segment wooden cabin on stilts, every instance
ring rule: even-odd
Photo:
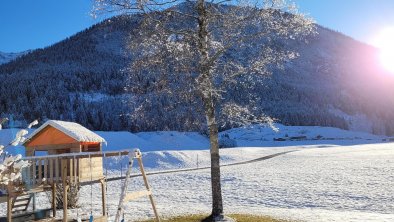
[[[128,156],[130,159],[137,158],[140,164],[141,173],[144,179],[146,190],[145,195],[149,196],[157,221],[160,221],[146,177],[142,164],[141,155],[139,151],[135,154],[133,150],[106,152],[102,152],[102,145],[107,142],[100,136],[80,125],[76,123],[70,122],[49,120],[31,134],[24,143],[26,150],[26,156],[24,159],[30,161],[30,166],[23,169],[21,180],[10,183],[5,187],[0,187],[8,193],[5,195],[0,195],[0,203],[7,202],[7,222],[13,221],[13,214],[26,212],[31,202],[33,202],[33,211],[35,211],[35,194],[40,192],[51,191],[51,204],[52,218],[56,218],[56,196],[58,185],[61,183],[63,200],[63,221],[69,221],[67,209],[68,203],[67,195],[71,185],[79,185],[97,183],[101,183],[102,207],[102,214],[94,216],[94,221],[107,221],[106,198],[106,179],[103,173],[103,158],[114,156]],[[126,197],[121,197],[118,212],[124,202],[135,196],[135,194],[131,194]],[[126,178],[123,189],[126,189],[128,177]],[[46,211],[45,217],[49,217],[50,212]],[[20,221],[27,221],[25,217]],[[131,172],[131,166],[129,168]]]
[[[103,138],[79,124],[71,122],[49,120],[31,134],[24,143],[26,150],[26,160],[29,160],[30,166],[23,170],[22,180],[17,183],[9,184],[6,190],[8,191],[7,202],[7,220],[11,221],[13,213],[26,211],[31,201],[33,201],[33,211],[35,211],[35,194],[39,192],[48,191],[52,191],[51,200],[53,218],[56,217],[56,190],[58,184],[62,184],[63,192],[63,220],[67,222],[67,193],[71,184],[76,184],[93,180],[99,180],[102,184],[102,196],[105,203],[105,188],[102,161],[102,156],[74,156],[72,155],[102,151],[102,144],[106,142]],[[103,216],[105,216],[105,209],[103,206]]]

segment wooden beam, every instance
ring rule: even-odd
[[[150,186],[149,186],[145,171],[143,165],[141,155],[138,155],[137,158],[140,169],[144,182],[145,186],[148,191],[150,191]],[[150,193],[149,196],[150,201],[155,215],[156,219],[157,222],[160,222],[160,220],[158,212],[156,208],[152,193]]]
[[[38,159],[38,165],[37,163],[38,171],[38,182],[36,183],[41,184],[42,182],[42,159]]]
[[[37,211],[36,210],[36,194],[35,193],[31,194],[33,195],[32,199],[33,197],[33,212]]]
[[[12,197],[10,193],[9,193],[7,197],[7,222],[12,222]]]
[[[100,217],[95,217],[94,220],[94,222],[108,222],[107,217],[105,216],[98,216]]]
[[[70,183],[71,185],[74,181],[72,180],[74,179],[73,174],[73,168],[74,170],[73,165],[74,159],[70,159],[68,160],[69,178]]]
[[[32,163],[32,167],[33,175],[32,173],[33,177],[32,184],[34,186],[36,183],[36,160],[33,160]]]
[[[67,214],[67,208],[68,202],[67,193],[68,189],[67,176],[67,160],[63,159],[61,161],[62,176],[63,190],[63,222],[67,222],[68,221]]]
[[[78,183],[78,179],[79,173],[78,167],[79,159],[75,158],[73,159],[74,169],[74,182],[77,183]]]
[[[53,150],[66,149],[77,148],[79,147],[79,143],[70,143],[68,144],[56,144],[42,145],[34,146],[34,148],[28,146],[27,149],[34,149],[36,151],[46,151]]]
[[[48,174],[48,166],[49,162],[48,162],[49,160],[48,159],[44,159],[42,163],[44,164],[44,180],[45,178],[44,184],[48,184],[48,177],[49,179]]]
[[[55,219],[56,215],[56,184],[53,183],[52,186],[52,210],[53,216]]]
[[[55,160],[55,183],[59,183],[57,182],[60,181],[60,170],[62,169],[59,169],[59,160],[57,157]]]
[[[99,181],[101,182],[102,195],[102,210],[103,216],[106,216],[107,215],[106,206],[106,183],[103,179]]]
[[[54,166],[53,164],[54,160],[52,159],[48,159],[49,163],[49,176],[50,184],[52,184],[53,186],[54,182],[54,172],[53,174],[54,170],[53,172]]]
[[[127,202],[131,200],[138,199],[138,198],[151,195],[153,193],[149,190],[141,190],[143,191],[138,191],[130,193],[129,193],[125,196],[124,201]]]
[[[119,156],[127,156],[128,154],[134,152],[131,150],[123,150],[121,151],[106,151],[90,152],[72,153],[68,153],[55,155],[39,156],[41,157],[34,156],[24,157],[23,160],[35,160],[47,158],[57,158],[66,159],[81,158],[89,158],[89,156],[92,157],[102,157],[105,155],[106,157]]]

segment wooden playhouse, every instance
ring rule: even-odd
[[[35,200],[35,194],[41,192],[48,191],[52,191],[51,206],[54,218],[56,215],[56,192],[58,184],[63,184],[62,189],[63,197],[67,197],[68,190],[71,184],[96,183],[101,183],[102,199],[102,217],[94,221],[106,221],[106,211],[105,206],[106,202],[105,193],[106,182],[103,173],[103,163],[102,144],[107,142],[103,138],[79,124],[72,122],[49,120],[31,134],[23,144],[26,149],[26,157],[23,159],[29,162],[29,166],[23,169],[22,174],[22,178],[18,181],[11,182],[6,186],[0,188],[8,192],[0,195],[0,203],[7,202],[7,221],[10,222],[14,219],[17,221],[23,221],[32,219],[34,218],[27,218],[24,214],[29,215],[28,209],[31,202],[33,202],[33,213],[36,209]],[[63,221],[68,221],[67,212],[67,198],[63,198]],[[117,153],[111,155],[128,155],[124,153],[119,154]]]
[[[23,144],[26,148],[26,157],[35,156],[69,154],[87,152],[95,152],[102,151],[102,144],[106,142],[103,138],[79,124],[72,122],[49,120],[30,135],[27,141]],[[90,158],[86,158],[78,159],[78,163],[73,163],[73,159],[68,159],[68,165],[70,166],[77,165],[74,167],[69,167],[68,176],[72,175],[72,176],[77,177],[79,182],[87,181],[93,179],[97,180],[103,178],[103,165],[102,157],[92,157]],[[76,168],[75,172],[69,172],[71,171]]]
[[[33,213],[36,212],[35,205],[35,194],[40,192],[51,191],[51,206],[52,216],[51,220],[55,222],[56,214],[56,191],[59,184],[61,184],[63,217],[62,222],[69,222],[67,205],[69,188],[72,184],[83,185],[90,185],[94,183],[101,183],[101,194],[102,212],[101,216],[95,215],[93,222],[103,222],[107,221],[106,195],[107,177],[103,173],[103,160],[109,157],[125,157],[129,158],[129,166],[125,177],[118,177],[124,181],[121,197],[115,220],[119,221],[120,213],[123,209],[123,203],[144,196],[148,196],[151,202],[156,217],[156,221],[160,221],[153,199],[152,193],[149,186],[142,162],[142,156],[139,150],[108,151],[103,153],[102,148],[102,144],[106,142],[103,138],[82,126],[76,123],[72,122],[49,120],[31,134],[24,143],[26,150],[26,157],[23,159],[29,162],[29,166],[23,169],[22,174],[22,178],[16,181],[9,182],[7,186],[0,187],[0,190],[6,190],[6,193],[0,193],[0,203],[7,203],[7,222],[32,220],[37,219],[34,214],[30,214],[28,210],[31,200],[33,203]],[[137,159],[139,164],[146,190],[127,193],[127,182],[130,176],[133,159]],[[51,217],[48,212],[43,215],[46,221]]]

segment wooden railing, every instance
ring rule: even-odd
[[[22,177],[20,180],[9,183],[9,186],[14,187],[24,187],[25,190],[33,189],[40,186],[53,185],[59,183],[63,183],[65,179],[69,183],[77,183],[92,179],[92,173],[95,173],[93,179],[97,180],[103,177],[102,172],[102,157],[121,156],[128,155],[134,151],[130,150],[103,152],[89,152],[55,155],[26,157],[22,159],[30,162],[30,165],[22,170]],[[7,186],[2,186],[0,189],[7,190]],[[101,174],[97,173],[97,169],[101,169]],[[91,170],[93,165],[95,170]],[[96,162],[92,164],[92,160]]]

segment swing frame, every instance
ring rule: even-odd
[[[56,216],[56,184],[63,183],[63,216],[62,220],[65,222],[68,221],[67,194],[71,183],[75,182],[80,184],[81,186],[90,185],[97,183],[101,183],[102,196],[101,200],[102,204],[102,216],[94,218],[94,221],[107,221],[107,216],[108,214],[106,201],[107,175],[87,181],[80,181],[76,172],[79,172],[80,168],[79,162],[84,159],[98,157],[102,157],[104,162],[106,157],[123,156],[134,157],[135,153],[135,150],[127,149],[128,150],[114,151],[105,151],[76,153],[42,156],[37,157],[33,156],[23,158],[31,163],[30,166],[23,169],[23,175],[20,180],[11,182],[6,186],[7,194],[1,196],[0,202],[7,202],[7,222],[12,222],[12,210],[13,202],[18,195],[34,194],[40,192],[51,190],[52,196],[52,215],[54,219]],[[140,169],[143,176],[146,187],[146,189],[150,191],[150,197],[152,196],[143,167],[142,162],[141,155],[135,156],[140,164]],[[158,218],[156,207],[154,206],[153,197],[151,201],[155,212],[156,218]],[[128,177],[124,180],[127,181]]]
[[[131,153],[127,156],[129,156],[128,170],[127,169],[126,175],[123,186],[122,187],[121,194],[116,215],[115,220],[115,222],[119,222],[121,214],[123,213],[123,218],[124,216],[124,203],[144,196],[148,196],[154,212],[156,222],[160,222],[161,221],[155,204],[151,189],[149,185],[142,161],[142,155],[139,149],[135,149],[133,154]],[[135,159],[137,159],[139,166],[140,171],[144,182],[145,188],[146,190],[137,191],[129,193],[127,193],[127,188],[131,173],[134,160]]]

